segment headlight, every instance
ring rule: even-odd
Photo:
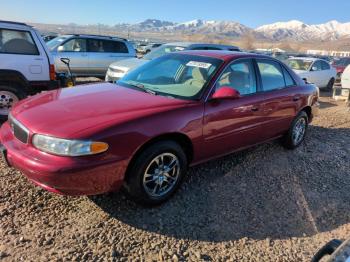
[[[108,148],[108,144],[102,142],[98,142],[77,140],[70,140],[52,137],[44,135],[35,134],[32,140],[33,145],[38,149],[45,152],[52,154],[64,156],[76,156],[91,155],[100,153],[105,152]]]

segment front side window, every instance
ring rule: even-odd
[[[10,30],[4,29],[0,29],[0,53],[14,54],[33,55],[39,55],[39,52],[34,41],[30,32],[26,31]]]
[[[276,62],[272,61],[266,61],[268,60],[264,61],[259,61],[257,62],[261,77],[263,88],[264,91],[268,91],[278,89],[286,87],[285,86],[284,76],[280,65]]]
[[[86,52],[86,41],[85,39],[75,38],[70,40],[69,40],[60,47],[60,51],[65,52]]]
[[[330,70],[330,66],[327,62],[323,61],[321,61],[321,64],[322,70]]]
[[[118,81],[120,85],[140,90],[146,90],[151,91],[158,95],[171,96],[186,99],[198,99],[213,75],[222,63],[223,60],[207,57],[188,55],[181,55],[171,54],[153,60],[135,69]]]
[[[233,88],[240,92],[241,95],[246,95],[256,93],[257,89],[256,80],[253,66],[251,60],[246,60],[248,61],[243,61],[235,62],[227,67],[221,76],[216,87],[218,89],[224,86]]]
[[[321,61],[315,61],[312,66],[311,70],[314,71],[321,71],[322,70],[322,66]]]

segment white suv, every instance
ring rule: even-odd
[[[49,51],[39,33],[30,26],[23,23],[4,21],[0,21],[0,118],[6,118],[12,105],[21,99],[41,91],[57,88],[57,84],[53,59]]]

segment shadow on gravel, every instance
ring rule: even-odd
[[[276,142],[263,145],[213,161],[190,169],[184,185],[170,201],[157,208],[143,208],[128,200],[120,193],[89,198],[112,217],[132,226],[143,230],[177,238],[216,242],[240,239],[246,237],[257,239],[281,239],[292,237],[308,236],[324,231],[328,231],[350,222],[350,157],[349,146],[350,142],[349,129],[329,129],[311,126],[308,139],[301,147],[294,151],[285,150]]]

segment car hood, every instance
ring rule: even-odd
[[[120,61],[112,63],[110,66],[110,68],[119,69],[121,69],[126,72],[146,63],[149,60],[135,58],[132,58],[128,59],[124,59]]]
[[[144,92],[108,83],[87,85],[71,88],[60,89],[43,93],[21,101],[14,106],[11,112],[12,116],[19,121],[33,133],[38,133],[65,138],[82,138],[90,136],[100,131],[112,126],[141,118],[152,114],[156,114],[176,108],[181,108],[194,102],[149,94]]]

